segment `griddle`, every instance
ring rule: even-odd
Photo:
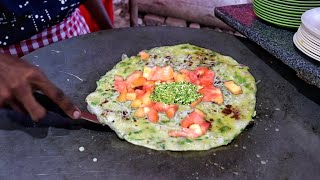
[[[250,67],[250,71],[256,79],[258,87],[255,123],[249,127],[230,144],[226,146],[206,151],[196,152],[182,152],[156,151],[133,145],[118,138],[114,132],[107,127],[80,120],[71,120],[53,110],[39,123],[33,123],[28,116],[9,110],[0,109],[0,179],[76,179],[219,179],[319,179],[320,175],[320,106],[319,89],[305,83],[295,75],[293,71],[266,52],[246,39],[240,38],[210,30],[161,27],[145,27],[141,28],[120,29],[99,32],[63,41],[38,50],[22,58],[37,66],[82,109],[86,109],[85,97],[96,88],[96,81],[116,64],[121,58],[122,54],[135,55],[141,50],[159,46],[189,43],[214,50],[223,54],[231,56],[241,63]],[[84,151],[79,151],[79,147],[84,147]],[[97,158],[97,162],[93,162],[93,158]]]

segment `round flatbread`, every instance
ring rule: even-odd
[[[211,50],[188,44],[181,44],[179,45],[158,47],[143,51],[149,55],[148,60],[142,60],[140,55],[129,57],[124,57],[116,66],[97,81],[97,89],[92,93],[87,96],[86,101],[88,105],[88,109],[91,113],[96,114],[100,122],[107,125],[116,132],[119,137],[133,144],[138,145],[157,150],[185,151],[190,150],[204,150],[228,144],[238,135],[241,133],[250,122],[255,113],[256,95],[256,85],[255,80],[248,70],[248,67],[240,64],[230,57],[222,55]],[[223,95],[223,103],[219,105],[213,102],[201,102],[195,107],[206,114],[205,121],[210,123],[210,127],[206,133],[201,136],[195,138],[181,137],[173,137],[169,135],[169,131],[181,129],[181,121],[187,117],[193,110],[189,105],[179,105],[179,108],[175,114],[174,118],[170,119],[163,113],[159,113],[159,121],[156,123],[150,122],[147,117],[138,118],[134,116],[136,109],[131,107],[131,101],[119,102],[116,98],[120,95],[115,88],[115,76],[127,77],[132,73],[136,71],[143,71],[145,66],[152,67],[156,66],[161,67],[171,66],[177,73],[183,69],[193,70],[199,67],[207,67],[216,74],[212,80],[213,85],[221,90]],[[226,87],[225,82],[231,82],[241,88],[241,93],[235,94],[228,88]]]

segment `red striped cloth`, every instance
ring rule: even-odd
[[[10,54],[16,56],[20,57],[25,55],[37,49],[56,42],[76,36],[86,34],[90,32],[88,25],[83,17],[80,13],[79,9],[76,9],[70,16],[60,23],[46,29],[40,33],[33,36],[28,39],[24,40],[19,43],[2,48],[0,48],[0,53]]]

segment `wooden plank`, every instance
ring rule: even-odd
[[[133,27],[139,26],[138,25],[138,7],[137,0],[129,0],[129,5],[130,21],[130,26]]]

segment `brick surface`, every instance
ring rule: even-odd
[[[187,24],[185,20],[181,19],[174,18],[170,17],[168,17],[165,22],[166,24],[166,25],[178,27],[187,27]]]
[[[188,26],[191,28],[193,28],[200,29],[200,25],[197,23],[192,23]]]
[[[151,14],[148,14],[144,16],[144,23],[148,26],[155,26],[164,25],[165,21],[165,18],[163,17]]]
[[[144,25],[142,18],[138,18],[138,25],[142,26],[143,25]]]
[[[117,16],[119,16],[122,11],[122,9],[118,8],[120,9],[116,9],[114,12],[114,15]]]

